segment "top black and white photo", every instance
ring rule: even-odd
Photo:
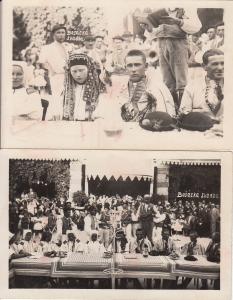
[[[227,137],[224,130],[226,119],[224,105],[224,65],[226,44],[224,32],[228,7],[202,7],[197,5],[166,7],[157,4],[132,2],[128,5],[119,4],[110,7],[107,3],[86,5],[77,3],[73,6],[24,4],[18,5],[12,1],[9,12],[12,22],[12,27],[4,23],[6,29],[11,29],[7,38],[11,47],[10,55],[3,51],[3,64],[10,73],[9,85],[5,86],[3,77],[3,134],[3,147],[30,148],[32,142],[35,148],[99,148],[140,149],[171,148],[170,140],[174,141],[174,148],[193,148],[192,142],[199,148],[210,145],[219,148]]]

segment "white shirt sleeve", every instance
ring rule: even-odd
[[[181,27],[182,30],[189,34],[193,34],[197,32],[201,29],[202,25],[197,14],[197,9],[189,8],[187,9],[185,9],[185,14],[182,20],[183,21],[183,25]]]
[[[46,64],[48,61],[47,57],[47,53],[48,49],[47,51],[47,46],[43,46],[41,49],[39,57],[39,62],[43,64]]]
[[[112,53],[110,54],[106,57],[105,69],[109,72],[113,72],[114,71],[114,67],[112,65],[113,61],[113,57]]]
[[[180,107],[180,112],[183,114],[187,114],[193,110],[193,94],[189,87],[190,86],[186,86],[186,87],[183,94]]]

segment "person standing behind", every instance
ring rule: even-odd
[[[132,235],[135,239],[136,237],[136,232],[139,227],[140,227],[139,218],[139,206],[140,206],[139,202],[135,202],[132,206],[131,218],[132,222],[131,220],[132,228]]]
[[[108,248],[110,240],[110,224],[111,226],[110,219],[110,207],[109,203],[105,203],[104,206],[104,210],[101,215],[100,220],[99,226],[100,230],[99,232],[100,234],[100,240],[104,245],[106,249]]]
[[[224,23],[221,23],[217,25],[216,32],[216,48],[218,48],[222,50],[223,50],[224,44]]]
[[[141,225],[144,238],[148,238],[151,243],[152,241],[152,233],[154,224],[153,223],[153,215],[154,213],[153,206],[150,202],[150,195],[144,195],[143,202],[141,206],[140,205],[139,216],[139,220],[141,221]]]
[[[202,25],[197,14],[197,9],[171,8],[166,8],[161,11],[161,15],[157,20],[157,12],[150,14],[144,22],[147,24],[147,31],[150,32],[152,36],[158,38],[159,48],[159,55],[160,65],[163,77],[163,80],[169,89],[173,97],[175,103],[178,111],[179,108],[184,89],[187,83],[188,75],[188,47],[187,34],[192,34],[196,33],[200,30]]]
[[[94,206],[90,206],[92,207],[88,208],[87,214],[84,218],[84,230],[90,237],[90,235],[92,231],[97,229],[98,226],[96,216],[96,210]]]
[[[95,44],[94,51],[98,54],[101,61],[102,63],[105,59],[106,61],[107,50],[108,50],[106,46],[104,44],[104,37],[102,36],[96,36],[95,39]]]
[[[125,62],[124,62],[126,54],[127,53],[123,45],[123,38],[120,36],[116,36],[114,37],[113,38],[113,45],[114,47],[112,53],[107,56],[106,66],[105,64],[105,66],[107,71],[113,74],[122,75],[120,74],[125,74]]]
[[[66,64],[68,56],[68,51],[71,50],[65,42],[66,36],[66,26],[57,24],[53,27],[52,31],[54,42],[48,45],[43,46],[40,53],[39,60],[42,65],[44,69],[48,69],[49,73],[49,78],[51,86],[52,98],[49,104],[48,113],[51,117],[52,120],[61,120],[63,113],[63,100],[62,93],[64,89],[65,69]]]
[[[220,213],[218,209],[216,208],[215,204],[212,203],[211,205],[210,214],[210,231],[211,237],[217,230],[217,224],[220,218]]]

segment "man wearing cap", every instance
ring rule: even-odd
[[[84,38],[84,46],[76,51],[76,53],[83,53],[87,55],[93,59],[96,65],[96,66],[100,73],[101,73],[102,69],[102,65],[100,57],[98,53],[95,49],[94,47],[95,45],[96,39],[94,36],[90,35],[89,35]]]
[[[114,37],[113,38],[113,48],[114,46],[112,53],[107,56],[107,59],[105,67],[108,72],[118,75],[125,74],[125,64],[124,60],[127,52],[124,48],[123,43],[124,39],[120,36],[116,36]]]
[[[48,45],[43,46],[40,53],[39,62],[43,64],[43,67],[49,71],[49,77],[51,86],[52,94],[52,98],[49,104],[48,111],[48,115],[49,113],[51,119],[56,120],[61,120],[63,113],[63,100],[62,93],[64,89],[65,68],[68,57],[68,52],[72,50],[71,48],[71,44],[65,43],[66,35],[66,26],[57,24],[53,27],[52,31],[54,42]]]
[[[98,54],[101,61],[102,62],[106,60],[106,57],[108,49],[107,48],[104,43],[104,37],[99,35],[95,37],[95,44],[94,49],[97,54]]]
[[[203,68],[205,71],[204,75],[191,81],[185,88],[180,107],[180,114],[187,114],[190,112],[202,112],[212,118],[220,122],[221,122],[223,118],[224,82],[224,53],[219,49],[210,49],[204,53],[202,60],[203,60]]]

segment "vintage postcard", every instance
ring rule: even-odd
[[[178,299],[207,297],[213,299],[231,299],[231,286],[232,274],[231,261],[232,255],[231,242],[232,214],[232,154],[228,152],[200,152],[112,151],[63,151],[9,150],[2,150],[0,159],[1,167],[1,186],[2,194],[0,222],[2,230],[2,241],[0,298],[49,298],[108,299],[169,299],[175,295]]]
[[[65,6],[63,1],[17,1],[11,0],[2,2],[3,31],[2,60],[2,148],[32,148],[71,149],[170,149],[206,150],[211,149],[230,149],[232,145],[232,118],[233,108],[230,98],[232,90],[231,73],[233,65],[231,46],[233,41],[231,32],[232,24],[232,17],[231,13],[233,5],[231,1],[209,1],[205,3],[200,1],[176,2],[166,6],[159,1],[118,1],[114,2],[100,1],[66,1]]]

